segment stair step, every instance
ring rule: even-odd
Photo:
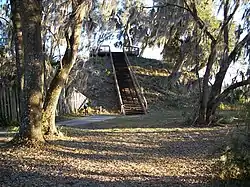
[[[124,103],[129,104],[135,104],[139,103],[139,100],[137,99],[133,99],[126,97],[122,97],[124,102]]]
[[[127,115],[132,115],[145,114],[145,113],[141,105],[138,97],[136,93],[132,79],[130,75],[129,69],[125,60],[125,56],[124,53],[120,52],[113,52],[112,55],[114,63],[115,69],[116,74],[118,82],[120,89],[122,100],[124,104],[124,108],[126,116]]]
[[[129,109],[124,109],[126,113],[127,112],[144,112],[142,109],[138,110],[134,109],[128,110]]]
[[[124,100],[123,98],[123,102],[125,105],[129,104],[133,105],[136,104],[134,105],[141,104],[137,101],[129,100]]]
[[[136,108],[128,108],[124,107],[124,110],[127,111],[142,111],[144,110],[140,107]]]
[[[127,108],[141,108],[141,105],[139,104],[131,104],[127,105],[129,104],[125,104],[123,105]]]
[[[133,108],[138,109],[138,108],[141,109],[142,108],[141,105],[130,106],[126,106],[126,103],[124,107],[128,109],[131,108],[129,109]]]
[[[146,114],[142,111],[134,111],[126,112],[125,110],[125,115],[137,115]]]
[[[130,104],[124,103],[124,106],[127,108],[141,108],[141,105],[138,103],[135,104],[133,103]]]
[[[135,110],[138,111],[136,110],[141,111],[142,110],[143,112],[143,108],[141,107],[133,107],[129,108],[131,107],[127,108],[129,107],[125,107],[123,108],[127,111],[131,110]]]
[[[122,99],[123,97],[125,101],[139,101],[138,98],[133,97],[126,95],[122,95]]]

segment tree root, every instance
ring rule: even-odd
[[[16,135],[11,141],[6,143],[6,147],[10,148],[10,147],[14,148],[12,147],[22,147],[35,148],[39,148],[44,147],[46,143],[45,139],[38,140],[38,139],[21,138],[20,136]]]

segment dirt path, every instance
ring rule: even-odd
[[[60,126],[76,127],[81,128],[87,129],[91,127],[93,125],[89,125],[91,124],[108,120],[116,118],[118,116],[102,115],[97,115],[93,116],[90,116],[77,118],[69,120],[57,122],[57,125]]]
[[[62,129],[67,136],[59,140],[50,141],[50,145],[40,149],[30,149],[25,148],[11,149],[0,149],[0,186],[99,186],[164,186],[177,187],[212,186],[211,179],[213,177],[212,166],[214,160],[212,155],[217,144],[222,142],[228,131],[227,128],[200,129],[188,128],[144,128],[104,129],[94,130],[70,128],[63,127]]]

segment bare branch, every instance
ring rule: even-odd
[[[0,16],[0,19],[4,20],[7,24],[10,24],[10,20],[9,22],[6,18]]]
[[[235,83],[231,85],[227,88],[216,98],[214,103],[218,103],[222,101],[230,92],[230,91],[235,89],[239,87],[246,86],[244,85],[249,85],[250,83],[250,77],[247,77],[249,78],[240,82]]]
[[[237,43],[232,51],[229,56],[228,63],[230,64],[236,57],[239,52],[244,46],[249,40],[250,42],[250,32],[238,43]]]
[[[182,9],[183,9],[189,12],[197,23],[200,29],[204,30],[204,31],[209,38],[213,41],[216,41],[215,37],[211,34],[206,27],[206,26],[203,20],[198,16],[197,11],[195,4],[193,4],[194,6],[193,5],[193,9],[192,11],[190,7],[185,0],[184,1],[184,3],[186,7],[181,6],[176,4],[166,3],[164,5],[150,6],[145,7],[145,6],[142,8],[162,8],[170,6],[176,7]]]
[[[189,11],[187,8],[176,4],[166,3],[163,4],[165,5],[161,5],[149,6],[143,6],[142,8],[148,9],[153,8],[162,8],[169,7],[170,6],[175,7],[186,10],[187,11]]]
[[[219,33],[217,37],[217,40],[219,40],[219,37],[220,39],[222,32],[223,34],[223,31],[225,28],[233,18],[233,16],[234,16],[236,12],[239,7],[239,0],[237,0],[236,3],[236,4],[232,13],[226,18],[224,17],[225,20],[222,25],[220,29]]]

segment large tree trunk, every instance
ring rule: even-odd
[[[213,114],[218,103],[218,97],[220,98],[222,97],[217,96],[221,89],[222,83],[224,79],[227,70],[231,62],[237,56],[234,53],[238,54],[241,50],[247,40],[246,37],[240,42],[236,45],[234,49],[228,57],[228,53],[227,55],[228,49],[228,26],[240,5],[240,0],[235,1],[234,7],[228,15],[230,4],[229,0],[227,0],[223,3],[224,9],[224,21],[220,26],[216,39],[213,35],[207,28],[205,22],[199,17],[195,1],[189,4],[185,0],[184,3],[190,13],[198,25],[200,29],[202,29],[204,33],[211,40],[210,53],[208,61],[206,67],[206,71],[204,77],[202,94],[201,98],[198,118],[196,120],[196,124],[210,124],[211,118],[211,114]],[[222,37],[223,33],[226,50],[225,51],[225,56],[223,60],[226,60],[221,65],[220,72],[216,76],[216,80],[211,92],[209,94],[209,88],[208,86],[209,78],[211,74],[211,70],[214,63],[217,52],[216,51],[217,47]],[[226,67],[221,67],[224,66]]]
[[[239,87],[246,86],[246,85],[250,85],[250,76],[249,78],[240,82],[235,83],[231,85],[227,88],[221,93],[217,95],[217,96],[214,100],[210,101],[210,105],[208,107],[209,110],[212,115],[214,114],[216,110],[219,105],[223,100],[224,99],[226,98],[231,91]]]
[[[208,61],[205,73],[202,86],[202,92],[200,104],[199,115],[197,123],[200,124],[204,124],[206,121],[207,105],[209,97],[209,89],[208,82],[209,84],[210,73],[212,69],[213,64],[215,60],[217,52],[217,42],[212,40],[210,48],[211,50],[208,60]]]
[[[219,104],[221,100],[220,93],[221,93],[222,85],[223,82],[228,69],[230,65],[236,58],[239,53],[240,52],[247,41],[250,40],[250,33],[247,34],[240,42],[236,44],[234,49],[233,50],[229,56],[229,25],[227,24],[226,23],[228,19],[229,4],[229,0],[225,1],[224,10],[224,23],[225,25],[223,31],[224,35],[224,52],[222,61],[220,64],[220,69],[215,78],[215,82],[212,88],[212,89],[208,103],[206,120],[208,124],[211,123],[212,116],[215,114],[216,109]],[[225,96],[225,92],[223,92],[224,94]]]
[[[60,94],[65,83],[74,64],[75,63],[78,51],[78,46],[79,46],[83,20],[89,12],[91,8],[91,1],[73,0],[73,6],[72,4],[73,9],[72,13],[71,20],[69,20],[70,25],[68,29],[72,31],[71,35],[66,31],[65,35],[67,43],[67,47],[64,56],[62,60],[62,66],[57,71],[50,85],[46,95],[44,104],[43,109],[43,121],[46,132],[46,134],[53,135],[60,135],[55,125],[55,116],[56,108]]]
[[[62,61],[63,67],[58,69],[55,76],[50,84],[49,88],[46,95],[44,104],[43,109],[43,118],[44,126],[46,129],[46,134],[54,135],[58,135],[58,133],[57,129],[55,125],[55,116],[56,108],[58,103],[59,97],[65,82],[71,70],[75,60],[78,51],[74,52],[69,49],[67,49],[64,56]]]
[[[225,76],[230,65],[236,58],[244,46],[249,40],[250,42],[250,33],[248,33],[239,43],[238,42],[232,51],[231,51],[230,55],[225,58],[221,64],[219,72],[216,75],[215,82],[212,88],[212,90],[209,98],[207,110],[207,121],[209,124],[209,119],[215,113],[216,107],[219,103],[217,101],[218,96],[221,94],[222,83],[223,83]]]
[[[21,15],[24,51],[24,93],[23,91],[24,99],[23,120],[20,126],[20,129],[17,138],[25,142],[33,141],[38,142],[44,141],[42,131],[42,75],[43,67],[42,69],[43,59],[42,49],[41,30],[41,17],[42,13],[41,8],[41,1],[35,0],[22,0],[20,3],[20,10],[22,10]]]
[[[221,93],[222,84],[225,77],[227,71],[229,67],[230,63],[228,63],[229,44],[229,28],[228,24],[225,24],[228,18],[229,0],[227,0],[225,1],[224,10],[224,22],[225,26],[223,30],[224,48],[223,56],[220,65],[220,69],[215,78],[215,82],[212,87],[209,98],[207,106],[206,117],[206,122],[207,124],[211,123],[214,112],[212,109],[213,107],[213,103],[210,101],[213,101],[216,96]]]
[[[20,119],[18,120],[22,121],[23,113],[23,106],[24,108],[23,99],[24,99],[23,92],[24,81],[23,62],[23,54],[24,56],[23,49],[23,43],[21,25],[22,27],[20,12],[21,12],[20,7],[20,0],[13,0],[9,3],[11,3],[11,9],[12,17],[11,17],[13,25],[14,30],[14,34],[15,54],[16,63],[17,75],[17,84],[20,97]]]

